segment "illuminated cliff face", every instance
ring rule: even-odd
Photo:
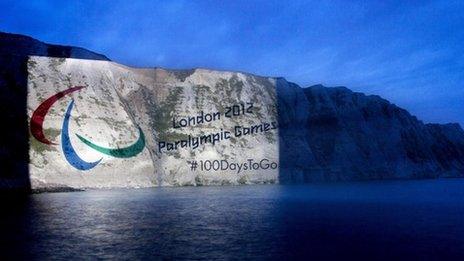
[[[28,62],[28,113],[30,121],[30,177],[33,188],[58,186],[78,188],[93,187],[148,187],[160,185],[209,185],[261,183],[277,183],[279,162],[277,106],[275,80],[240,73],[209,71],[200,69],[180,72],[157,69],[133,69],[112,62],[40,57],[31,57]]]
[[[29,175],[33,188],[71,187],[76,188],[177,186],[192,185],[213,185],[383,179],[463,176],[464,167],[464,133],[458,125],[426,125],[404,110],[378,97],[355,93],[344,87],[334,88],[315,86],[304,89],[281,78],[269,78],[234,72],[224,72],[200,69],[180,71],[157,69],[134,69],[111,62],[60,58],[30,57],[28,61],[28,97],[27,108],[30,125]]]

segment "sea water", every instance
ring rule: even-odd
[[[0,220],[0,257],[33,258],[50,258],[171,259],[281,259],[285,258],[386,259],[444,259],[464,257],[464,179],[443,179],[439,180],[404,181],[386,181],[296,185],[268,185],[205,187],[188,187],[118,190],[94,190],[82,192],[36,194],[5,205],[2,210]]]

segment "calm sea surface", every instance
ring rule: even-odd
[[[130,190],[105,190],[65,193],[38,194],[3,205],[0,216],[0,257],[51,259],[69,258],[154,259],[164,258],[171,259],[275,259],[304,257],[345,259],[349,258],[404,259],[464,259],[464,178],[441,180],[364,182],[329,184],[202,187],[165,188]]]

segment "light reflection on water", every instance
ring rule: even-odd
[[[464,180],[445,180],[364,182],[360,183],[317,184],[295,186],[264,185],[249,186],[161,188],[133,190],[100,190],[83,192],[39,194],[18,202],[1,216],[1,256],[32,258],[90,258],[94,257],[123,259],[160,258],[232,259],[251,258],[292,258],[304,256],[324,258],[366,257],[383,259],[398,258],[412,258],[455,257],[464,254]]]

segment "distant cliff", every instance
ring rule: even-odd
[[[342,87],[329,88],[319,85],[303,88],[282,78],[262,77],[244,73],[198,69],[186,70],[146,69],[131,68],[112,62],[105,56],[80,48],[49,45],[26,36],[7,34],[0,34],[0,102],[9,126],[1,130],[0,160],[3,170],[0,175],[0,187],[45,189],[49,188],[130,187],[272,183],[297,183],[301,182],[452,177],[464,176],[464,132],[458,124],[424,124],[406,111],[377,96],[367,96]],[[59,144],[62,137],[63,118],[71,100],[75,101],[75,108],[70,116],[70,128],[77,134],[84,135],[109,148],[123,148],[142,136],[137,127],[144,133],[145,148],[134,157],[121,159],[117,154],[104,155],[88,147],[72,134],[71,142],[84,160],[93,161],[100,159],[101,163],[89,173],[72,167]],[[56,144],[45,145],[30,135],[29,122],[35,109],[50,96],[73,86],[85,86],[83,90],[70,95],[51,109],[44,123],[45,135]],[[278,165],[278,169],[261,169],[242,171],[227,169],[216,172],[194,169],[189,164],[206,160],[226,160],[230,162],[246,162],[250,160],[266,159]],[[218,112],[223,116],[220,120],[177,127],[174,120],[209,112]],[[217,133],[222,135],[217,144],[205,144],[195,149],[190,141],[194,138]],[[237,114],[225,117],[228,107],[237,105]],[[244,106],[249,102],[254,104],[248,115]],[[248,128],[256,132],[251,135],[241,135]],[[168,150],[167,143],[180,147]],[[229,130],[231,138],[225,138]]]
[[[282,141],[280,150],[281,160],[281,170],[286,173],[280,177],[285,181],[325,181],[414,178],[458,177],[464,175],[464,132],[458,124],[424,124],[406,111],[378,96],[369,96],[354,92],[345,87],[329,88],[319,85],[303,88],[282,79],[277,84],[279,103],[280,135]]]

